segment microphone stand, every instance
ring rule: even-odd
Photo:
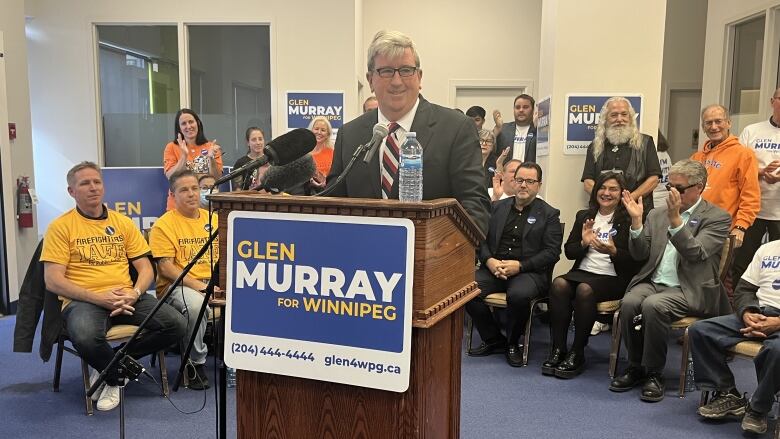
[[[106,372],[115,367],[121,379],[135,380],[145,369],[134,359],[127,354],[128,349],[132,346],[151,319],[159,310],[178,285],[197,262],[211,246],[211,244],[218,235],[218,231],[214,231],[204,245],[172,284],[166,290],[164,294],[152,310],[144,319],[130,338],[115,354],[111,361],[100,373],[98,377],[88,390],[87,397],[91,397],[105,380]],[[123,406],[124,382],[120,387],[120,433],[120,438],[124,438],[124,410]],[[208,298],[214,290],[213,282],[210,282],[206,292],[206,298],[203,305],[207,305]],[[192,342],[191,338],[187,353],[189,353]],[[201,309],[201,317],[205,309]],[[183,356],[182,365],[186,361]]]
[[[330,185],[320,192],[313,194],[315,196],[325,196],[333,192],[335,188],[339,185],[348,174],[351,170],[358,158],[362,155],[367,154],[370,150],[371,142],[369,141],[368,143],[361,145],[356,149],[351,158],[343,170],[339,175],[332,185]]]

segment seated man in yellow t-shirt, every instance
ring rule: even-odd
[[[153,256],[157,262],[158,268],[157,288],[158,296],[178,277],[210,237],[210,232],[217,228],[217,217],[214,213],[210,220],[208,211],[200,208],[200,190],[197,175],[188,169],[174,172],[169,179],[170,190],[173,195],[175,206],[156,221],[150,232],[150,244]],[[205,296],[202,291],[206,289],[212,274],[212,263],[216,264],[218,257],[218,240],[212,243],[213,254],[205,253],[167,299],[168,303],[181,312],[188,319],[188,330],[181,342],[183,349],[187,345],[197,322],[198,315]],[[204,367],[208,349],[203,339],[206,328],[205,313],[199,326],[190,356],[191,361],[197,374],[189,383],[190,389],[203,390],[210,387]]]
[[[144,293],[153,280],[153,268],[148,256],[150,250],[139,230],[129,218],[107,208],[103,203],[104,189],[100,168],[92,162],[81,162],[67,173],[68,193],[76,200],[76,208],[68,211],[53,221],[45,234],[40,261],[44,263],[44,276],[47,289],[58,295],[63,303],[62,314],[72,343],[83,359],[97,371],[105,370],[115,353],[105,338],[107,330],[113,325],[139,325],[157,304],[156,297]],[[186,329],[182,316],[169,306],[164,304],[149,322],[145,332],[127,353],[136,358],[167,348],[182,337]],[[110,410],[118,405],[121,378],[115,369],[106,372],[105,386],[93,394],[99,410]],[[139,275],[133,284],[129,272],[131,262]],[[96,379],[98,373],[93,372],[92,381]]]

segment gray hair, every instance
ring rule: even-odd
[[[669,171],[669,175],[681,175],[686,177],[688,181],[688,184],[702,184],[703,187],[706,187],[707,179],[708,175],[705,167],[701,162],[689,159],[683,159],[673,164]]]
[[[730,120],[730,116],[729,111],[726,107],[720,104],[711,104],[704,107],[701,112],[701,116],[702,122],[704,117],[704,113],[711,109],[712,109],[716,108],[721,110],[724,114],[724,116],[726,120]]]
[[[480,129],[478,133],[480,141],[481,140],[486,139],[490,139],[495,145],[495,137],[491,130],[484,129]]]
[[[96,171],[100,174],[102,179],[102,172],[100,167],[96,163],[89,161],[82,161],[82,162],[74,166],[67,172],[66,176],[66,180],[69,187],[73,187],[76,183],[75,178],[75,174],[80,171],[86,169],[92,169]]]
[[[629,125],[634,131],[629,141],[629,145],[633,148],[639,150],[642,143],[642,137],[636,124],[636,112],[628,99],[620,96],[616,96],[608,99],[601,108],[600,115],[593,142],[594,147],[593,150],[594,158],[598,159],[604,148],[604,144],[606,139],[607,121],[607,117],[609,110],[609,104],[617,102],[623,102],[627,104],[629,113]]]
[[[380,30],[374,37],[368,49],[367,66],[368,72],[373,72],[375,65],[374,61],[376,56],[379,55],[389,58],[396,58],[401,56],[406,48],[410,48],[415,58],[415,67],[420,68],[420,59],[415,47],[414,43],[410,37],[398,31],[394,31]]]

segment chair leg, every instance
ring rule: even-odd
[[[89,377],[89,366],[85,360],[81,359],[82,373],[83,381],[85,389],[85,400],[86,412],[87,416],[93,415],[93,407],[92,400],[90,396],[88,396],[88,392],[91,387]]]
[[[535,309],[539,304],[547,300],[544,298],[538,298],[531,301],[529,314],[525,329],[523,345],[523,360],[522,367],[527,366],[530,347],[530,337],[533,318]]]
[[[609,358],[609,368],[608,372],[611,379],[616,376],[618,359],[620,350],[621,336],[619,328],[620,322],[620,312],[618,309],[613,316],[613,324],[611,338],[611,344]]]
[[[162,395],[165,397],[169,397],[169,388],[167,368],[165,360],[165,351],[160,351],[156,354],[159,359],[160,375],[162,391]],[[153,354],[152,358],[156,357]]]
[[[62,361],[64,348],[64,341],[62,337],[60,337],[57,344],[57,351],[56,355],[54,376],[53,383],[53,392],[59,392],[59,388],[60,382]]]
[[[685,398],[685,380],[688,370],[689,345],[688,328],[685,328],[683,336],[683,341],[681,357],[681,364],[679,382],[679,389],[678,393],[680,398]]]

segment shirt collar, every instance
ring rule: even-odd
[[[105,204],[103,204],[102,207],[102,211],[100,216],[98,217],[92,217],[88,215],[84,212],[77,206],[76,207],[77,213],[83,217],[92,220],[103,220],[107,219],[108,215],[108,212]]]
[[[701,202],[702,198],[700,195],[696,203],[688,209],[682,213],[685,214],[692,215],[693,211],[698,207]]]
[[[398,123],[401,128],[406,132],[410,132],[413,121],[420,101],[419,96],[414,105],[410,111],[406,114],[396,121],[391,121],[386,118],[383,114],[379,108],[378,111],[378,122],[387,126],[390,122],[394,122]]]

